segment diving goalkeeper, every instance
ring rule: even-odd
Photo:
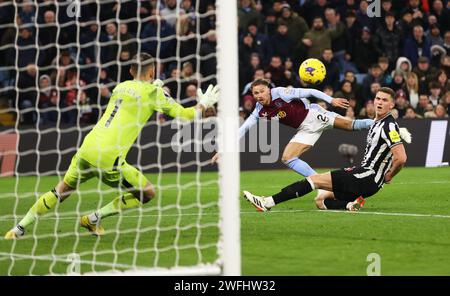
[[[170,116],[190,120],[200,117],[204,110],[214,105],[218,99],[218,87],[210,85],[205,93],[198,91],[199,102],[195,107],[185,108],[175,102],[172,98],[166,97],[161,86],[156,83],[152,83],[155,73],[155,66],[153,57],[145,52],[135,56],[130,72],[134,79],[120,83],[114,89],[105,113],[85,138],[82,145],[73,157],[69,168],[62,181],[57,184],[55,188],[41,196],[29,210],[23,219],[9,231],[5,235],[5,239],[14,239],[24,235],[25,229],[34,223],[37,218],[47,213],[59,202],[63,201],[81,184],[94,177],[101,179],[103,183],[113,187],[121,187],[124,193],[97,211],[80,218],[80,225],[95,235],[102,235],[105,231],[101,224],[102,219],[119,213],[124,210],[133,208],[149,202],[155,195],[155,190],[151,182],[138,170],[126,162],[126,157],[129,150],[147,121],[155,111],[162,112]]]

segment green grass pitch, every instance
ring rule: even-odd
[[[368,199],[362,211],[357,213],[334,211],[317,211],[313,202],[314,193],[279,205],[268,213],[259,213],[241,197],[242,275],[366,275],[369,254],[376,253],[381,257],[381,275],[450,275],[450,168],[406,168],[395,178],[393,183],[384,187],[378,194]],[[80,215],[88,213],[102,203],[109,202],[118,192],[97,183],[96,178],[81,186],[82,194],[72,196],[58,207],[57,211],[40,220],[35,228],[27,229],[27,236],[13,243],[0,238],[0,275],[13,275],[65,273],[69,264],[65,261],[67,254],[76,253],[80,255],[82,272],[122,269],[131,266],[156,266],[165,267],[212,262],[216,259],[218,230],[217,185],[217,173],[204,173],[197,177],[194,173],[173,174],[165,173],[158,179],[157,175],[147,175],[154,184],[159,185],[160,197],[140,210],[128,212],[121,216],[110,217],[102,222],[108,233],[100,239],[92,236],[78,226],[77,219]],[[53,176],[43,177],[0,178],[0,231],[2,235],[17,221],[13,217],[22,217],[40,194],[52,188],[59,178]],[[241,172],[241,188],[262,195],[269,195],[300,178],[290,170]],[[101,201],[98,192],[99,188],[103,193]],[[15,191],[20,198],[15,199]]]

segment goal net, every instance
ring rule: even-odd
[[[239,181],[238,127],[237,72],[237,14],[235,1],[212,0],[118,1],[100,0],[24,1],[0,1],[0,158],[0,229],[3,233],[0,239],[0,275],[90,274],[209,275],[240,275],[239,203],[238,199]],[[82,184],[65,200],[25,229],[25,235],[18,239],[8,240],[2,236],[21,220],[40,196],[53,189],[64,176],[83,139],[103,114],[113,89],[118,83],[132,79],[129,72],[133,55],[146,52],[157,60],[156,78],[164,80],[164,91],[185,107],[196,105],[196,90],[217,83],[221,90],[217,109],[208,109],[204,117],[188,124],[156,112],[146,124],[127,156],[127,162],[145,174],[155,187],[156,196],[148,203],[101,220],[106,234],[96,237],[79,225],[81,217],[98,210],[127,191],[121,187],[109,187],[95,177]],[[210,160],[216,151],[222,152],[219,166],[212,165]]]

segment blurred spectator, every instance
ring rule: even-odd
[[[161,11],[161,15],[167,23],[169,25],[173,28],[174,28],[177,20],[177,0],[165,0],[165,6]]]
[[[23,24],[32,23],[34,23],[35,22],[36,14],[35,6],[31,0],[24,0],[19,11],[19,16],[22,21]]]
[[[247,28],[247,32],[244,33],[246,34],[250,34],[250,35],[253,39],[253,51],[258,53],[264,65],[267,65],[270,60],[270,58],[273,54],[272,44],[271,43],[268,37],[264,34],[260,33],[257,25],[253,23],[250,23]]]
[[[419,101],[419,86],[418,79],[417,75],[413,72],[409,72],[411,73],[407,74],[405,86],[406,92],[407,90],[407,95],[410,103],[413,108],[417,108],[416,107]]]
[[[443,104],[438,104],[435,108],[435,109],[436,118],[447,118],[450,116],[447,113],[447,107]]]
[[[278,56],[273,56],[269,65],[264,71],[270,73],[271,81],[277,86],[286,86],[289,84],[289,80],[286,78],[285,74],[285,70],[280,57]]]
[[[408,101],[407,98],[406,92],[400,89],[396,92],[395,103],[395,108],[398,112],[399,118],[401,118],[405,115],[406,111],[406,109],[410,106]]]
[[[405,115],[401,118],[408,119],[413,119],[422,118],[422,116],[421,116],[416,113],[414,108],[410,106],[406,108],[406,110]]]
[[[392,81],[392,77],[389,72],[389,59],[386,57],[380,57],[378,60],[378,65],[379,65],[382,72],[382,85],[387,86],[385,85],[390,85]]]
[[[426,36],[424,36],[424,28],[420,25],[415,25],[413,28],[413,34],[412,38],[410,37],[405,40],[404,51],[404,56],[408,58],[411,62],[412,66],[415,67],[418,62],[418,58],[423,56],[424,57],[431,58],[430,46],[431,46],[430,42]]]
[[[240,0],[240,6],[238,10],[238,27],[240,31],[246,30],[247,29],[249,24],[252,23],[256,24],[257,27],[261,29],[264,27],[262,26],[263,20],[263,16],[255,9],[256,5],[256,3],[252,0]]]
[[[400,56],[403,37],[403,33],[395,24],[395,15],[391,12],[387,12],[384,18],[385,21],[384,24],[377,29],[375,37],[375,42],[378,48],[378,51],[382,52],[388,59],[391,70],[393,68],[398,57]]]
[[[123,49],[130,52],[130,56],[132,57],[136,54],[137,50],[137,41],[133,40],[135,37],[128,30],[128,24],[126,23],[121,23],[119,27],[119,37],[120,43]]]
[[[435,76],[434,79],[435,80],[439,83],[443,93],[444,93],[450,90],[450,85],[448,77],[445,71],[441,70],[439,70]]]
[[[156,57],[158,52],[159,58],[166,58],[173,57],[175,53],[176,41],[174,37],[175,31],[173,27],[167,23],[167,22],[164,18],[158,19],[158,13],[155,8],[152,11],[152,16],[147,24],[142,24],[143,28],[140,36],[142,44],[142,50],[147,53],[151,54],[152,56]]]
[[[396,91],[403,88],[405,86],[405,82],[404,75],[399,71],[394,71],[393,76],[393,78],[391,84],[388,86],[391,88],[395,91]]]
[[[304,36],[302,40],[303,44],[307,49],[307,56],[310,58],[319,58],[323,52],[323,50],[328,48],[332,48],[332,40],[342,35],[344,28],[343,26],[338,26],[334,29],[325,29],[324,24],[322,17],[316,16],[313,20],[312,27]]]
[[[332,48],[328,48],[323,51],[321,59],[326,68],[326,75],[324,80],[321,85],[331,85],[335,91],[336,90],[337,90],[339,86],[339,65],[334,56],[333,51],[330,49]]]
[[[359,115],[361,118],[365,118],[374,119],[375,117],[375,109],[374,105],[373,100],[368,100],[365,104],[364,108],[362,108],[359,114]]]
[[[180,101],[181,105],[184,107],[192,107],[196,105],[197,105],[198,100],[197,97],[197,86],[194,84],[190,84],[186,87],[185,98]]]
[[[429,85],[429,99],[433,106],[437,106],[440,102],[441,94],[442,90],[440,85],[438,82],[434,81],[431,81]]]
[[[299,16],[297,13],[293,12],[291,6],[288,3],[282,4],[281,14],[278,20],[278,29],[280,24],[285,24],[287,28],[287,35],[292,42],[294,47],[301,45],[301,41],[304,36],[309,29],[308,25],[303,17]],[[279,33],[279,28],[278,31]]]
[[[428,85],[432,78],[436,75],[437,71],[437,70],[430,65],[429,60],[427,57],[420,57],[418,60],[418,66],[413,68],[413,72],[416,73],[419,81],[419,91],[422,92],[427,92],[428,88]]]
[[[424,94],[420,94],[422,95],[419,95],[419,100],[418,104],[415,109],[417,114],[423,117],[427,111],[429,105],[433,106],[432,105],[429,100],[428,95]]]
[[[412,65],[409,59],[405,57],[399,57],[396,63],[396,66],[395,71],[402,73],[402,74],[406,80],[406,78],[407,74],[412,71]]]
[[[288,28],[286,24],[282,22],[281,21],[278,25],[277,32],[271,39],[271,43],[273,47],[273,51],[274,55],[278,55],[279,56],[284,60],[289,57],[292,57],[292,54],[294,50],[295,44],[293,40],[288,36]]]
[[[369,68],[371,64],[377,63],[380,54],[372,37],[371,31],[368,27],[364,27],[361,34],[361,39],[356,42],[355,47],[353,53],[353,60],[358,69],[362,73],[367,73]]]
[[[371,85],[375,82],[379,83],[381,86],[381,84],[383,80],[381,67],[377,64],[372,64],[372,66],[371,66],[368,74],[364,79],[362,83],[362,93],[363,99],[364,101],[369,100],[374,98],[372,94],[371,93]]]

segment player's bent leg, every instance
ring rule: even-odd
[[[305,152],[312,148],[312,145],[305,144],[296,142],[290,142],[285,148],[283,152],[282,158],[282,162],[291,169],[300,174],[306,177],[316,174],[316,173],[309,165],[309,164],[298,158]]]
[[[327,208],[325,204],[325,200],[328,199],[334,199],[334,193],[332,192],[320,189],[318,190],[318,194],[315,198],[315,203],[317,208],[323,210],[327,210]]]
[[[45,193],[41,196],[39,198],[28,211],[26,215],[21,220],[18,224],[5,234],[5,239],[14,239],[24,235],[25,233],[25,229],[36,221],[36,219],[44,215],[49,211],[54,208],[58,201],[62,202],[66,198],[75,190],[63,181],[60,181],[55,188],[50,191]]]
[[[102,235],[106,232],[100,223],[104,218],[118,214],[124,211],[138,207],[150,201],[156,195],[154,187],[148,179],[137,169],[125,162],[117,171],[104,172],[102,175],[102,181],[106,184],[112,187],[120,186],[125,189],[125,193],[117,197],[97,211],[85,216],[81,217],[80,224],[83,227],[89,230],[93,235]]]
[[[315,189],[322,189],[328,191],[333,191],[332,184],[331,172],[327,172],[322,174],[318,174],[308,177],[308,178],[314,185]]]

